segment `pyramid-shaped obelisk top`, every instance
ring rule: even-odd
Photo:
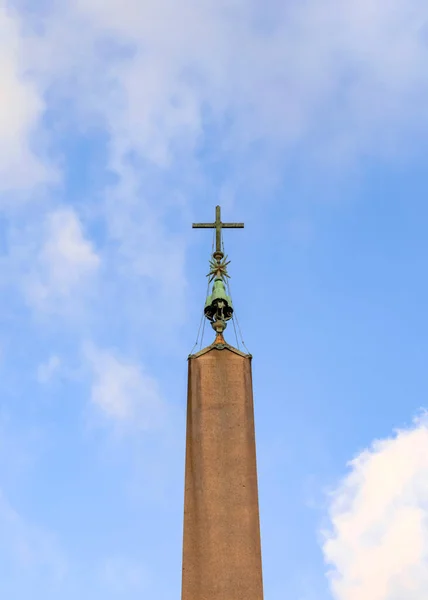
[[[227,326],[226,321],[232,318],[233,310],[231,298],[227,295],[225,287],[226,278],[230,278],[227,272],[227,267],[229,263],[222,250],[222,238],[221,234],[223,228],[244,228],[244,223],[223,223],[221,220],[221,210],[220,206],[216,206],[216,218],[215,222],[209,223],[193,223],[192,228],[212,228],[216,230],[216,248],[210,263],[210,271],[207,276],[210,277],[210,282],[214,281],[212,292],[207,299],[204,312],[207,319],[210,320],[212,326],[217,335],[216,343],[224,343],[223,332]]]

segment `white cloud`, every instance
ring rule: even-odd
[[[80,221],[73,209],[69,208],[60,208],[48,214],[45,221],[41,247],[31,263],[27,284],[27,296],[31,305],[38,309],[59,312],[75,309],[80,303],[81,297],[86,295],[85,284],[89,287],[100,264],[100,259],[95,251],[91,242],[85,238]]]
[[[270,182],[280,161],[287,158],[283,151],[304,148],[305,160],[328,157],[340,162],[360,157],[401,155],[416,148],[428,130],[428,81],[426,77],[428,5],[422,0],[364,1],[312,0],[302,3],[269,1],[265,11],[257,2],[174,1],[140,2],[133,0],[74,0],[51,3],[34,27],[29,15],[20,14],[27,28],[24,37],[16,20],[4,19],[10,28],[12,72],[22,98],[31,106],[20,111],[19,126],[13,126],[28,149],[32,133],[47,106],[79,136],[95,125],[108,135],[106,167],[119,174],[119,183],[110,190],[104,208],[108,234],[115,244],[110,253],[109,272],[113,276],[125,273],[127,283],[139,288],[134,297],[148,308],[146,322],[184,316],[186,233],[172,238],[164,219],[176,202],[182,215],[188,210],[190,202],[181,199],[206,191],[206,182],[198,169],[199,143],[209,146],[218,158],[226,158],[231,170],[223,189],[239,194],[251,178]],[[41,260],[51,264],[48,275],[34,280],[30,299],[38,308],[58,307],[83,263],[71,265],[71,270],[56,267],[52,253]],[[248,154],[254,154],[253,142],[263,142],[258,160],[270,166],[255,168]],[[174,175],[174,195],[164,173],[170,168]],[[168,299],[173,288],[177,295],[173,312]],[[7,147],[12,134],[5,128],[3,138]],[[27,169],[28,160],[22,155],[18,163]],[[63,132],[57,121],[51,135]],[[19,102],[10,99],[7,104],[19,107]],[[20,73],[32,74],[22,80]]]
[[[42,147],[40,135],[41,131],[40,127],[45,108],[45,104],[42,91],[38,87],[36,81],[30,77],[27,60],[25,39],[18,14],[10,9],[10,3],[0,0],[0,187],[3,191],[30,190],[36,184],[53,180],[55,173],[47,161],[41,158]],[[35,133],[39,133],[38,146],[35,145]]]
[[[425,415],[410,429],[398,431],[392,438],[374,442],[371,448],[363,452],[352,461],[350,472],[332,495],[330,512],[331,530],[327,535],[323,547],[325,558],[332,567],[330,578],[334,598],[339,600],[423,600],[428,597],[428,422]]]
[[[40,383],[48,383],[58,371],[61,364],[60,358],[56,355],[53,355],[49,357],[48,361],[39,365],[37,371],[37,378]]]
[[[41,35],[33,34],[25,44],[25,58],[40,89],[49,89],[48,102],[79,135],[94,125],[108,135],[106,166],[119,176],[118,186],[112,185],[102,211],[110,241],[114,241],[109,259],[111,277],[124,274],[137,302],[146,306],[145,323],[175,318],[182,320],[185,313],[184,259],[190,231],[172,238],[164,219],[176,202],[182,215],[189,209],[188,197],[206,193],[207,184],[199,168],[199,146],[203,143],[217,159],[226,158],[230,173],[220,185],[238,195],[254,190],[253,179],[263,189],[263,180],[270,183],[281,161],[296,148],[306,162],[314,158],[341,163],[368,156],[395,157],[412,151],[425,140],[428,129],[427,31],[428,5],[422,0],[342,1],[270,2],[264,11],[257,2],[182,1],[138,2],[134,0],[72,0],[67,3],[53,3],[54,10],[46,10]],[[43,282],[33,290],[34,301],[43,306],[47,286]],[[172,288],[178,294],[172,311],[169,300]],[[172,195],[166,171],[174,172]],[[263,144],[255,160],[253,142]],[[268,164],[256,169],[254,161]],[[61,286],[61,276],[54,283]]]
[[[140,429],[150,429],[158,426],[163,419],[165,409],[157,382],[139,365],[117,356],[111,351],[101,350],[89,345],[85,349],[85,355],[92,371],[91,402],[105,418],[120,426],[133,427]]]
[[[50,21],[47,42],[54,40],[58,51],[48,62],[57,71],[71,69],[65,48],[70,48],[72,36],[79,37],[79,46],[73,56],[80,67],[79,75],[73,63],[71,82],[83,91],[77,96],[81,107],[104,118],[110,135],[113,165],[120,167],[132,151],[164,167],[183,152],[190,157],[204,130],[207,114],[215,124],[227,117],[228,125],[221,130],[217,152],[242,150],[248,142],[261,139],[271,144],[291,144],[307,140],[325,155],[326,147],[340,155],[390,154],[400,150],[399,141],[428,127],[426,64],[428,60],[427,33],[428,8],[424,0],[380,0],[359,2],[330,0],[321,3],[317,0],[300,3],[269,2],[269,9],[261,12],[257,2],[222,2],[186,0],[178,3],[173,0],[140,3],[135,0],[74,0],[64,12],[58,11]],[[122,49],[122,53],[107,51],[108,43]],[[60,38],[57,33],[66,22],[68,32]]]

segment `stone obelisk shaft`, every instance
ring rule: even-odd
[[[213,347],[189,358],[187,422],[184,525],[182,600],[263,600],[263,595],[257,475],[251,366],[251,357],[225,348],[220,350]]]

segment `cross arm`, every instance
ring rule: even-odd
[[[191,228],[216,228],[216,223],[193,223]],[[244,223],[222,223],[220,224],[221,228],[244,228]]]

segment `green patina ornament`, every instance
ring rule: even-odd
[[[232,300],[226,292],[225,283],[229,277],[227,271],[227,267],[230,262],[222,251],[221,234],[223,228],[244,228],[244,223],[223,223],[221,220],[221,211],[220,206],[216,206],[216,218],[214,222],[210,223],[193,223],[192,228],[212,228],[216,230],[216,247],[214,252],[210,261],[210,271],[207,276],[210,284],[214,280],[211,294],[207,297],[204,310],[205,317],[210,321],[213,328],[219,336],[226,327],[226,322],[232,318],[233,314]]]
[[[205,316],[211,321],[217,320],[226,321],[231,320],[233,313],[233,307],[231,298],[227,295],[222,277],[216,277],[211,294],[207,298],[204,311]]]

